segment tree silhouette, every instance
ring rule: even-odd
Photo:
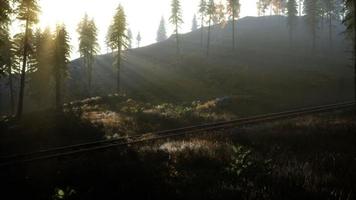
[[[304,0],[298,0],[298,8],[299,6],[298,12],[300,17],[302,14],[302,9],[303,5],[302,7]]]
[[[117,78],[117,91],[119,94],[120,90],[120,80],[121,66],[121,62],[122,50],[128,46],[127,43],[127,39],[129,38],[125,35],[126,29],[126,18],[125,14],[124,9],[120,4],[116,10],[116,13],[113,19],[113,21],[109,28],[109,29],[107,37],[107,42],[111,48],[112,49],[117,49],[116,58]]]
[[[214,17],[216,14],[216,9],[215,5],[214,0],[209,0],[209,3],[207,5],[208,24],[208,30],[207,47],[207,53],[208,57],[210,53],[210,39],[211,29],[212,21]]]
[[[198,28],[197,19],[195,14],[192,21],[192,26],[191,30],[194,31],[196,31]]]
[[[176,38],[176,43],[177,55],[181,54],[180,53],[179,38],[179,27],[181,23],[183,23],[181,11],[181,7],[180,2],[179,0],[172,0],[171,7],[171,15],[169,19],[170,21],[174,26],[174,31]]]
[[[128,38],[127,44],[127,48],[130,49],[132,48],[132,41],[133,37],[131,29],[128,29],[127,32],[127,40]]]
[[[329,40],[329,44],[330,50],[332,50],[333,42],[333,19],[337,19],[339,14],[337,7],[337,3],[336,0],[322,0],[322,6],[325,13],[327,17],[328,23]]]
[[[271,3],[271,4],[273,8],[273,10],[276,15],[280,15],[284,13],[286,6],[286,0],[272,0]]]
[[[20,88],[18,105],[17,109],[17,116],[19,119],[22,115],[23,111],[23,106],[25,90],[26,72],[27,59],[29,48],[29,30],[32,26],[38,22],[38,14],[40,10],[36,0],[21,0],[17,9],[18,13],[17,19],[21,20],[19,21],[24,21],[25,25],[24,44],[23,55],[21,72],[20,83]]]
[[[137,46],[139,49],[141,40],[141,38],[142,40],[141,35],[139,31],[136,38],[137,42]]]
[[[32,75],[30,85],[31,92],[32,96],[35,100],[38,106],[42,108],[50,105],[45,105],[52,100],[50,100],[51,93],[50,90],[52,85],[50,84],[52,80],[52,75],[54,63],[54,42],[53,40],[54,36],[51,32],[49,28],[46,28],[43,32],[39,29],[35,32],[34,39],[34,57],[36,61],[35,65],[36,71]]]
[[[15,110],[15,99],[14,94],[13,79],[14,67],[17,63],[15,62],[15,58],[14,45],[7,30],[1,32],[1,34],[0,59],[0,77],[5,75],[8,79],[9,92],[10,100],[10,108],[11,114],[14,114]]]
[[[167,38],[165,23],[164,17],[162,16],[160,21],[159,28],[158,28],[156,41],[159,42],[166,40]]]
[[[68,70],[67,66],[69,62],[70,52],[69,38],[68,34],[64,25],[57,25],[55,34],[54,43],[54,61],[53,65],[54,69],[53,69],[55,84],[55,103],[57,111],[60,111],[62,107],[62,100],[63,96],[62,91],[63,91],[62,86],[65,78],[68,72]]]
[[[78,26],[77,31],[79,35],[79,49],[80,57],[82,58],[85,69],[86,67],[87,77],[88,91],[90,95],[90,93],[92,82],[92,73],[95,55],[97,55],[97,54],[99,50],[99,45],[97,41],[97,28],[93,19],[89,21],[87,13],[85,15],[81,21]]]
[[[319,17],[320,15],[320,10],[319,12],[317,1],[313,0],[305,0],[304,5],[304,13],[306,14],[305,19],[309,27],[312,37],[312,46],[313,52],[315,52],[316,46],[316,41]]]
[[[233,50],[235,50],[236,46],[236,37],[235,33],[236,27],[235,29],[236,21],[239,17],[240,11],[240,4],[239,0],[228,0],[228,12],[232,21],[232,42]]]
[[[347,27],[347,31],[353,42],[353,46],[354,62],[354,97],[356,102],[356,1],[354,0],[344,0],[345,6],[346,15],[344,20],[343,22],[346,26]]]
[[[199,6],[199,12],[201,20],[201,27],[200,25],[201,31],[201,47],[203,47],[203,43],[204,29],[204,22],[205,22],[204,20],[207,13],[207,5],[206,0],[201,0]]]
[[[293,34],[294,31],[297,23],[297,16],[298,12],[297,7],[298,6],[296,0],[288,0],[287,7],[287,25],[289,28],[289,40],[290,46],[292,46]]]
[[[9,28],[10,20],[10,16],[13,12],[13,11],[10,5],[10,1],[8,0],[0,0],[0,77],[4,76],[8,76],[8,81],[10,97],[10,108],[11,114],[14,114],[15,104],[14,96],[13,81],[13,70],[12,70],[14,62],[14,58],[13,43],[10,36]]]

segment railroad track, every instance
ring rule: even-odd
[[[142,143],[157,140],[177,137],[195,133],[217,130],[227,129],[238,126],[255,124],[275,120],[297,117],[304,115],[341,109],[355,106],[355,102],[351,101],[342,103],[298,109],[282,112],[261,115],[233,120],[214,123],[210,123],[187,127],[151,133],[141,134],[126,137],[122,137],[110,140],[104,140],[68,146],[22,154],[18,154],[0,157],[0,167],[10,166],[17,164],[22,164],[64,157],[97,151],[109,149],[117,147]]]

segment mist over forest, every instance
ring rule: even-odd
[[[244,200],[263,199],[316,199],[347,200],[356,199],[356,104],[356,0],[257,0],[254,8],[243,0],[199,0],[199,5],[182,0],[164,1],[167,10],[161,11],[154,5],[162,0],[154,0],[144,9],[163,13],[156,30],[156,42],[146,46],[147,30],[130,21],[139,19],[150,24],[151,28],[157,24],[138,10],[133,13],[129,6],[142,6],[134,1],[119,1],[112,9],[113,16],[105,20],[106,12],[100,18],[89,11],[111,5],[111,1],[85,3],[57,1],[58,9],[55,13],[46,0],[0,0],[0,179],[3,183],[0,192],[3,199],[65,200],[158,199],[240,199]],[[78,16],[77,11],[85,10],[74,32],[67,18]],[[184,16],[188,11],[193,17],[189,23]],[[187,32],[182,29],[191,23],[191,30]],[[241,13],[256,13],[244,17]],[[102,32],[107,33],[103,44]],[[101,30],[109,23],[107,30]],[[48,22],[54,23],[44,28]],[[133,14],[138,18],[130,19]]]

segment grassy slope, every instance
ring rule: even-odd
[[[356,175],[354,169],[356,165],[355,148],[356,137],[355,132],[355,111],[346,111],[316,115],[255,126],[248,126],[229,131],[208,133],[198,136],[192,136],[175,140],[161,141],[138,146],[131,146],[127,148],[95,153],[85,156],[78,156],[71,160],[63,159],[29,165],[21,170],[24,166],[14,167],[0,172],[4,185],[3,197],[9,194],[13,197],[26,197],[26,199],[59,199],[63,191],[66,199],[108,199],[129,198],[152,199],[354,199],[356,192]]]
[[[256,18],[249,17],[242,19],[238,22],[238,48],[237,52],[231,52],[230,31],[230,24],[224,28],[215,25],[212,34],[212,54],[207,58],[205,54],[206,50],[200,46],[200,31],[182,35],[182,54],[178,62],[175,53],[174,41],[172,38],[164,42],[126,52],[126,59],[123,64],[122,73],[123,90],[133,98],[155,103],[170,102],[190,102],[196,100],[206,100],[219,97],[232,96],[237,101],[231,109],[236,113],[242,115],[281,110],[293,107],[347,100],[352,98],[352,71],[348,52],[349,44],[344,40],[342,35],[343,27],[335,22],[334,41],[333,51],[328,50],[327,29],[319,31],[318,50],[313,54],[310,48],[310,36],[303,20],[300,18],[293,48],[289,46],[286,23],[284,17],[273,16]],[[98,56],[94,72],[94,91],[92,95],[104,95],[115,91],[115,73],[112,66],[113,60],[111,54]],[[75,89],[75,98],[81,95],[85,96],[85,90],[83,86],[85,76],[80,69],[80,59],[72,62],[72,79],[69,86]]]

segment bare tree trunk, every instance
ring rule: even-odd
[[[11,69],[10,67],[9,78],[9,84],[10,98],[11,114],[13,115],[15,111],[15,102],[14,93],[13,82],[13,78],[11,70]]]
[[[233,36],[233,51],[235,51],[235,36],[236,38],[235,33],[235,11],[233,11],[233,18],[232,22]]]
[[[59,111],[60,111],[62,107],[61,96],[61,76],[60,69],[56,69],[56,76],[55,74],[56,78],[55,77],[56,81],[56,86],[55,84],[56,92],[55,98],[56,102],[56,110]]]
[[[207,45],[207,56],[209,56],[210,52],[210,39],[211,25],[211,15],[209,18],[208,32]]]
[[[21,68],[20,86],[20,91],[19,95],[18,108],[16,117],[19,118],[21,118],[23,111],[24,94],[25,90],[26,71],[27,60],[28,46],[28,39],[29,25],[29,21],[27,18],[26,22],[25,31],[24,46],[23,57],[22,70]]]
[[[330,51],[332,51],[333,45],[332,30],[332,16],[333,15],[329,14],[329,43]]]
[[[177,55],[180,55],[179,38],[178,27],[178,23],[176,23],[176,43],[177,47],[176,45],[177,51]]]
[[[356,1],[354,0],[353,3],[353,13],[354,11],[353,15],[354,35],[354,97],[356,102]]]
[[[293,46],[293,30],[292,25],[290,25],[289,30],[289,43],[291,49]]]
[[[203,42],[204,28],[204,16],[202,16],[201,27],[201,47],[203,47]]]
[[[117,93],[120,93],[120,78],[121,68],[120,70],[121,66],[121,44],[119,44],[117,59]]]

